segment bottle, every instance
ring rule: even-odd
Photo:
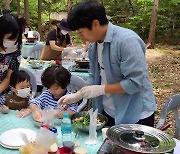
[[[49,128],[49,129],[53,134],[54,132],[55,137],[54,135],[54,141],[50,147],[49,151],[52,152],[57,152],[58,148],[58,144],[57,135],[57,129],[53,127],[54,128]]]
[[[72,128],[71,121],[69,117],[69,114],[65,112],[63,115],[63,117],[61,127],[62,138],[62,142],[65,142],[72,141]]]

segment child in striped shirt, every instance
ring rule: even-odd
[[[56,110],[54,117],[59,116],[61,119],[64,112],[68,112],[70,116],[71,115],[74,114],[77,110],[78,105],[79,104],[75,103],[69,105],[68,104],[66,108],[61,107],[57,102],[58,102],[59,98],[67,94],[71,94],[70,93],[67,89],[67,87],[70,82],[71,75],[69,71],[63,67],[59,65],[54,65],[52,66],[47,68],[43,73],[41,77],[42,85],[48,89],[44,91],[43,91],[41,95],[36,98],[30,106],[31,109],[33,113],[33,117],[35,121],[42,121],[41,110],[42,110],[49,107]]]

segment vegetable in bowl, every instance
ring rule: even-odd
[[[76,113],[73,115],[72,115],[71,119],[72,123],[74,126],[75,132],[77,133],[79,131],[85,132],[89,132],[90,118],[90,116],[88,112],[87,111],[83,111],[83,112]],[[108,120],[107,117],[99,113],[97,115],[97,126],[96,130],[98,131],[101,130],[102,127],[106,124]]]

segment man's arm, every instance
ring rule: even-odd
[[[111,84],[105,85],[105,90],[104,88],[105,94],[113,94],[126,93],[122,87],[120,83],[114,83],[116,84]]]

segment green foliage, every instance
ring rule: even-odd
[[[111,20],[114,24],[134,30],[137,33],[142,37],[145,42],[148,37],[153,6],[154,0],[99,0],[104,6],[108,15],[111,16]],[[156,28],[156,43],[169,43],[175,45],[179,44],[180,29],[179,25],[180,21],[180,0],[167,0],[165,1],[159,1],[159,5],[158,12]],[[42,29],[48,25],[49,25],[49,12],[58,12],[62,11],[67,10],[68,0],[43,0],[42,5]],[[32,28],[37,30],[37,23],[38,17],[37,13],[38,5],[38,0],[29,0],[29,4],[30,20]],[[83,43],[83,41],[78,37],[77,33],[73,33],[73,38],[72,38],[75,43]],[[11,10],[16,13],[17,6],[16,1],[12,1],[11,6]],[[23,0],[21,0],[21,12],[24,16],[24,4]],[[83,0],[73,0],[73,5],[74,5]],[[3,7],[2,1],[0,4]]]

